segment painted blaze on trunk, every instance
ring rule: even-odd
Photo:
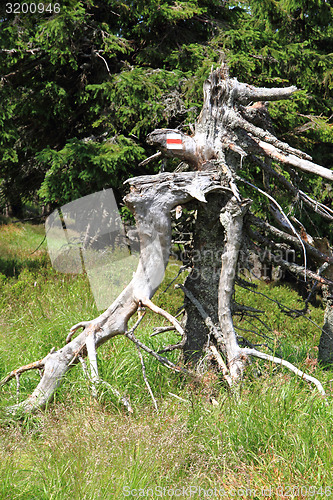
[[[149,134],[147,141],[158,148],[166,156],[178,158],[187,163],[193,170],[216,171],[224,187],[228,186],[230,195],[235,197],[241,208],[243,201],[238,189],[238,183],[245,181],[237,176],[237,172],[244,159],[248,157],[258,165],[266,167],[265,177],[269,169],[282,185],[294,195],[300,196],[303,202],[329,220],[333,222],[333,211],[318,202],[294,186],[282,175],[262,161],[263,158],[273,160],[283,165],[315,174],[329,180],[333,180],[333,172],[312,162],[311,156],[274,137],[271,121],[265,103],[274,100],[289,99],[296,90],[296,87],[280,88],[257,88],[229,77],[226,64],[211,72],[204,84],[204,100],[201,112],[195,124],[193,136],[189,136],[178,130],[158,129]],[[220,255],[225,245],[223,232],[217,215],[229,198],[226,192],[222,195],[219,207],[204,206],[201,194],[199,190],[190,192],[198,201],[198,216],[193,244],[198,257],[193,263],[193,269],[185,285],[200,302],[204,304],[210,317],[218,326],[218,282],[220,278],[220,290],[235,286],[225,273],[223,279],[229,279],[228,283],[221,283],[222,275],[218,278],[216,270],[221,268],[221,262],[210,262],[210,270],[204,252]],[[190,300],[185,297],[187,338],[184,349],[186,359],[198,359],[207,339],[207,329],[202,318]],[[274,222],[279,224],[279,220],[284,219],[289,232],[297,239],[296,248],[306,251],[302,238],[297,232],[274,199],[264,192],[260,191],[271,200],[271,206],[279,215]],[[300,275],[305,274],[312,279],[319,275],[303,266],[293,266],[292,271]],[[330,327],[331,309],[327,308],[325,324],[326,332]],[[233,338],[232,345],[237,346],[236,335],[231,324],[226,327]],[[321,342],[327,351],[328,342],[327,338]],[[270,252],[277,248],[273,240]],[[288,261],[280,263],[288,270]],[[211,205],[213,197],[211,194],[207,205]],[[225,304],[225,310],[232,306]],[[254,185],[250,184],[253,189],[259,189]],[[235,269],[229,273],[236,275]],[[255,244],[261,244],[260,238]],[[237,355],[236,347],[233,355]]]

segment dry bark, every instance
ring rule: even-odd
[[[80,356],[85,357],[89,352],[92,343],[96,349],[114,336],[126,333],[128,320],[138,309],[140,302],[144,305],[151,305],[150,300],[161,283],[169,257],[171,241],[171,231],[170,212],[175,206],[188,202],[192,197],[187,193],[194,185],[199,186],[202,193],[207,193],[220,187],[215,174],[200,172],[190,172],[186,173],[163,173],[156,176],[145,176],[128,180],[130,192],[125,199],[127,205],[135,214],[141,249],[139,262],[137,270],[132,280],[110,307],[102,314],[89,322],[78,323],[72,327],[71,332],[67,339],[68,343],[58,350],[54,349],[42,359],[12,372],[0,382],[0,386],[24,372],[33,369],[43,369],[43,374],[41,380],[33,392],[26,400],[10,409],[14,412],[18,411],[31,412],[38,408],[42,408],[51,400],[67,371],[79,362]],[[73,334],[83,327],[83,331],[76,337],[72,339]]]
[[[329,287],[326,287],[325,293],[326,297],[326,307],[325,312],[324,323],[320,340],[318,348],[318,359],[321,364],[326,367],[333,364],[333,298],[332,294],[333,286]]]
[[[228,77],[228,68],[224,65],[210,74],[204,85],[204,103],[192,137],[178,130],[162,129],[153,131],[147,139],[150,144],[156,146],[161,154],[178,158],[187,163],[196,172],[180,173],[163,173],[156,176],[142,176],[128,180],[130,191],[124,200],[135,216],[140,243],[140,257],[137,270],[131,282],[103,314],[88,322],[82,322],[73,326],[67,338],[68,343],[58,350],[54,349],[41,360],[11,372],[0,384],[4,384],[31,369],[43,369],[42,378],[33,393],[24,401],[9,410],[28,412],[44,407],[53,396],[66,372],[86,356],[90,359],[91,382],[98,381],[96,349],[116,335],[124,335],[171,369],[190,374],[188,370],[179,367],[141,343],[127,328],[128,319],[140,308],[147,307],[166,318],[183,338],[184,351],[187,359],[195,360],[195,352],[200,356],[206,345],[211,350],[229,384],[240,381],[249,357],[254,356],[282,364],[304,379],[316,384],[321,393],[325,393],[320,383],[283,360],[252,349],[240,347],[233,324],[232,313],[232,299],[239,255],[244,236],[244,219],[251,201],[242,198],[238,190],[236,173],[244,158],[253,154],[272,158],[282,163],[333,180],[333,172],[313,163],[308,155],[279,140],[273,135],[269,118],[262,104],[252,105],[257,102],[289,98],[297,89],[293,87],[282,89],[255,88]],[[186,322],[182,326],[173,316],[154,305],[151,300],[162,280],[169,257],[171,242],[171,230],[170,213],[174,208],[192,201],[196,201],[198,214],[193,248],[199,251],[200,256],[186,282],[185,295]],[[283,240],[306,249],[302,241],[289,221],[296,238],[263,223],[257,225]],[[180,138],[181,148],[170,149],[166,138],[171,133]],[[290,192],[295,192],[294,187],[280,173],[276,177]],[[319,260],[331,262],[331,257],[325,258],[317,249],[307,247]],[[317,202],[304,193],[296,191],[315,210]],[[226,357],[226,364],[216,353],[216,348],[211,349],[212,340]],[[332,211],[319,204],[320,211],[331,218]],[[308,269],[306,274],[316,279],[321,277]],[[304,271],[303,267],[292,264],[294,272]],[[266,194],[280,210],[281,208],[270,195]],[[81,332],[73,339],[74,334],[82,328]],[[146,162],[159,156],[158,152]],[[220,257],[209,261],[211,255]],[[261,159],[255,158],[260,165]],[[252,217],[251,223],[257,223]]]

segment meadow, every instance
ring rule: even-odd
[[[316,364],[317,349],[324,312],[321,304],[311,305],[308,315],[312,322],[304,318],[294,319],[283,314],[277,304],[260,295],[236,288],[236,300],[267,311],[263,319],[272,332],[262,326],[263,338],[248,334],[252,343],[269,345],[275,352],[321,380],[327,393],[327,402],[315,389],[285,369],[267,362],[255,359],[238,391],[232,394],[217,373],[204,373],[201,382],[194,382],[169,370],[144,353],[147,376],[158,405],[156,411],[143,379],[140,360],[135,346],[125,337],[114,338],[97,351],[101,377],[130,400],[134,412],[130,415],[106,385],[101,387],[96,401],[80,365],[71,370],[48,407],[34,415],[17,418],[7,414],[5,408],[17,400],[15,380],[0,390],[0,500],[58,500],[67,499],[82,500],[138,498],[252,498],[254,499],[333,498],[332,430],[333,425],[332,370],[324,370]],[[60,274],[52,268],[48,259],[43,226],[7,222],[0,225],[0,380],[13,369],[43,357],[54,347],[61,348],[71,325],[98,315],[86,275]],[[166,325],[149,311],[135,334],[155,350],[178,339],[173,333],[151,337],[153,327]],[[182,292],[171,287],[162,293],[174,275],[171,267],[153,301],[175,315],[183,300]],[[287,286],[260,285],[257,289],[291,307],[301,307],[297,293]],[[31,371],[21,377],[20,401],[35,388],[39,374]],[[173,362],[179,359],[178,351],[166,354]],[[245,329],[253,329],[238,318],[237,325]]]

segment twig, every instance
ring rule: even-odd
[[[221,369],[223,376],[230,387],[232,387],[233,383],[231,377],[230,377],[228,369],[221,356],[214,345],[210,345],[210,349],[212,352],[217,362]]]
[[[181,349],[184,347],[185,343],[185,336],[182,341],[182,342],[175,344],[170,345],[159,350],[158,353],[170,352],[177,349]]]
[[[147,158],[139,163],[138,166],[143,166],[147,164],[151,161],[157,158],[163,154],[160,151],[156,153]]]
[[[34,251],[30,254],[28,255],[32,255],[39,250],[39,249],[42,245],[46,239],[47,238],[47,234],[51,228],[52,227],[49,227],[45,234],[44,238],[42,240]],[[42,215],[39,217],[37,218],[45,217],[47,216]],[[37,217],[33,217],[34,220]]]
[[[29,256],[33,255],[36,251],[37,252],[40,247],[41,247],[45,240],[47,236],[47,235],[46,233],[44,237],[38,246],[36,247],[34,251],[29,254]]]
[[[186,311],[185,310],[184,303],[183,305],[179,307],[175,316],[175,318],[177,318]]]
[[[254,308],[250,306],[247,306],[243,304],[240,304],[234,301],[233,304],[233,309],[234,313],[238,313],[239,312],[242,314],[249,312],[252,313],[256,313],[261,314],[265,313],[265,311]]]
[[[166,292],[170,287],[176,280],[179,276],[180,274],[186,270],[188,266],[184,265],[185,266],[181,266],[177,274],[167,286],[162,292],[162,293],[166,293]],[[173,243],[177,243],[179,242],[175,242]],[[181,242],[179,243],[183,243],[185,242]]]
[[[107,62],[104,57],[100,55],[98,51],[93,52],[100,58],[103,60],[107,69],[108,74],[111,75],[111,73]]]
[[[37,361],[21,367],[11,372],[5,377],[0,381],[0,387],[1,387],[8,383],[11,379],[15,378],[25,372],[31,370],[36,369],[40,369],[44,367],[44,359],[40,360]]]
[[[311,376],[300,370],[291,363],[281,358],[280,358],[260,352],[255,349],[247,348],[242,348],[242,352],[247,355],[257,357],[274,363],[283,365],[295,374],[310,383],[313,383],[317,388],[320,393],[325,396],[326,394],[324,388],[317,378]]]
[[[158,335],[158,334],[170,331],[174,331],[176,330],[174,326],[168,326],[164,327],[154,327],[153,329],[153,333],[149,336],[152,337]]]
[[[133,413],[133,410],[128,400],[123,396],[121,396],[120,392],[109,384],[109,383],[103,380],[99,380],[99,384],[104,385],[116,396],[117,396],[124,406],[125,406],[129,413]]]
[[[270,199],[277,207],[287,222],[292,231],[296,236],[300,242],[301,245],[303,250],[304,260],[304,278],[306,282],[306,278],[307,272],[306,274],[307,266],[307,259],[306,250],[303,242],[294,227],[289,220],[289,219],[278,202],[270,195],[256,186],[242,178],[238,176],[236,176],[237,179],[247,184],[262,194]]]
[[[252,333],[263,338],[264,339],[268,341],[273,341],[273,339],[267,336],[263,333],[252,323],[247,319],[245,319],[252,327],[253,325],[254,330],[252,330],[244,328],[237,326],[235,326],[235,329],[246,333]],[[243,337],[242,337],[245,341],[249,343],[249,341]],[[272,349],[265,344],[271,351]],[[240,337],[239,334],[238,337]]]
[[[156,359],[167,367],[178,372],[192,377],[195,378],[196,376],[195,374],[184,368],[180,367],[176,365],[166,358],[165,358],[161,356],[150,348],[148,347],[140,341],[129,331],[124,333],[124,335],[142,349],[153,356]]]
[[[186,400],[173,393],[169,392],[168,393],[168,394],[183,402],[188,403],[190,402]]]
[[[149,393],[151,397],[156,410],[158,413],[158,406],[155,398],[153,393],[146,375],[146,373],[144,361],[140,348],[138,345],[136,345],[140,360],[141,364],[143,377]]]
[[[297,318],[298,317],[302,311],[297,310],[290,308],[286,305],[275,299],[273,299],[267,295],[262,292],[257,291],[250,288],[245,287],[247,286],[243,286],[241,287],[251,292],[264,297],[270,301],[275,303],[282,312],[288,315],[290,315],[293,313],[298,314]],[[318,328],[318,329],[322,330],[322,327],[321,327],[310,318],[303,313],[303,317],[306,319]],[[271,329],[268,330],[272,331]]]
[[[76,331],[80,328],[82,328],[84,329],[90,325],[92,323],[89,321],[83,321],[85,322],[81,322],[71,327],[70,331],[66,338],[66,343],[68,343],[71,341],[72,337]]]

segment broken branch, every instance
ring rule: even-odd
[[[310,383],[313,383],[317,388],[320,393],[324,396],[326,395],[325,391],[321,383],[316,378],[309,375],[295,367],[293,364],[281,358],[276,357],[256,350],[257,349],[246,348],[242,348],[243,352],[247,355],[256,357],[284,366],[298,376]]]

